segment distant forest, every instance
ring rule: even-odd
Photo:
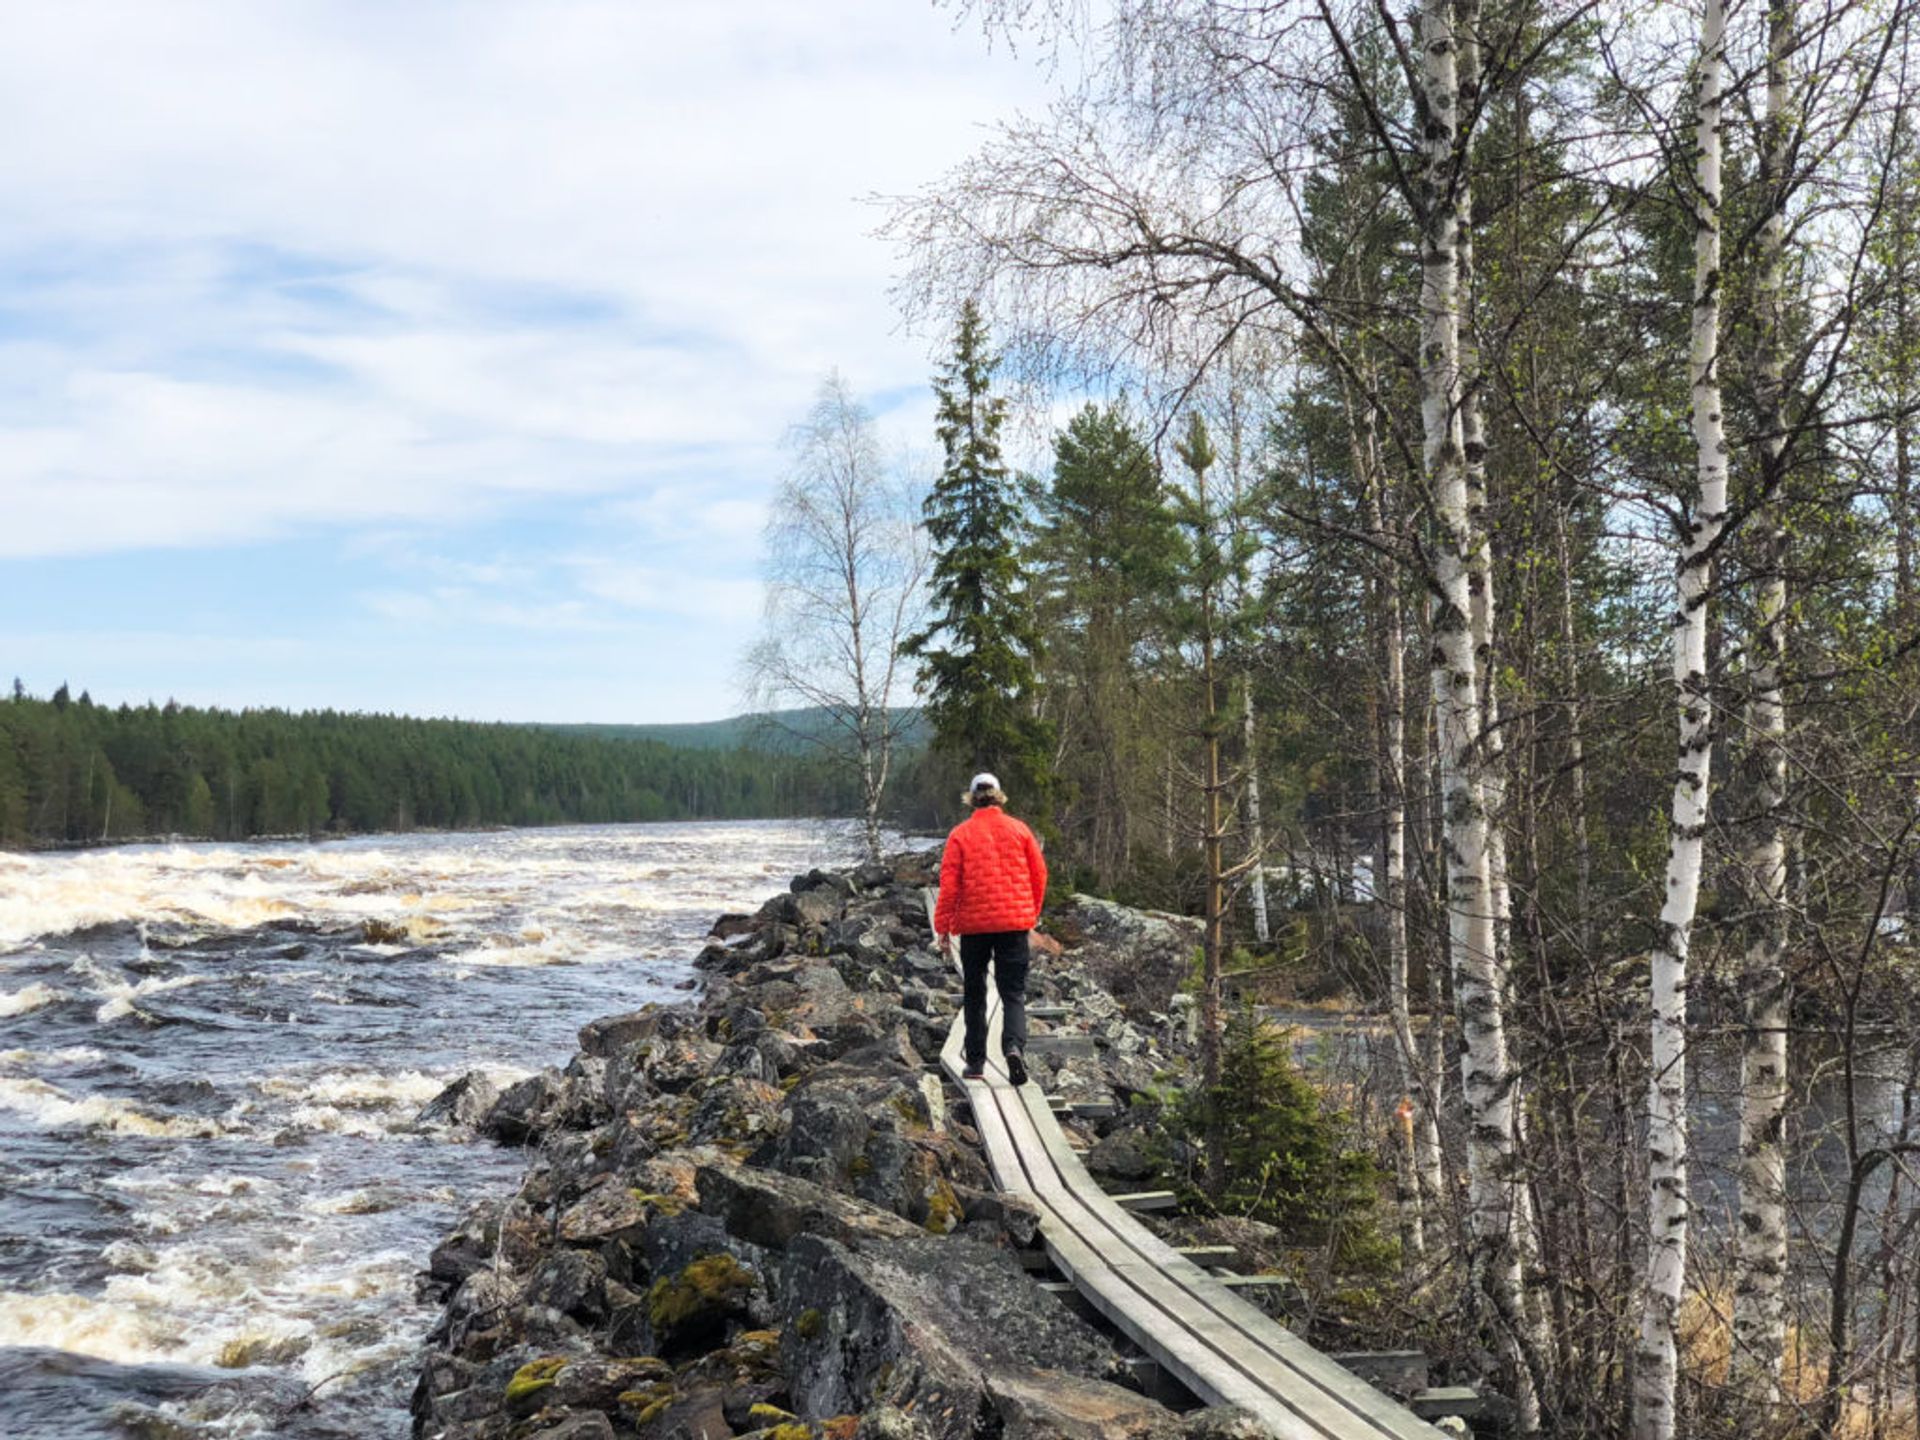
[[[741,715],[710,722],[648,724],[568,723],[542,727],[591,738],[654,741],[678,748],[720,749],[799,753],[837,744],[838,730],[833,715],[818,706],[769,713]],[[931,728],[918,712],[893,708],[886,711],[885,722],[895,725],[908,749],[920,748],[931,738]]]
[[[176,704],[108,707],[62,687],[48,700],[27,695],[16,680],[11,701],[0,701],[0,846],[42,846],[171,834],[216,839],[484,826],[849,814],[858,803],[847,783],[810,758],[732,749],[677,748],[657,741],[591,737],[556,728],[346,713],[200,709]]]

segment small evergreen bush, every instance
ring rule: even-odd
[[[1392,1262],[1393,1243],[1382,1234],[1376,1221],[1384,1177],[1372,1157],[1349,1144],[1351,1123],[1345,1112],[1328,1109],[1319,1091],[1292,1065],[1286,1032],[1244,1007],[1229,1015],[1222,1040],[1220,1087],[1211,1094],[1198,1085],[1184,1094],[1168,1115],[1188,1188],[1198,1192],[1203,1163],[1202,1138],[1215,1114],[1224,1134],[1224,1177],[1209,1201],[1218,1210],[1275,1224],[1298,1245],[1328,1245],[1343,1262],[1368,1268]]]

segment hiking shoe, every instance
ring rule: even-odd
[[[1029,1079],[1022,1052],[1016,1051],[1007,1053],[1005,1057],[1009,1079],[1014,1086],[1024,1085]]]
[[[963,1080],[985,1080],[984,1062],[967,1062],[964,1067],[962,1073]]]

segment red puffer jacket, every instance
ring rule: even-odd
[[[1037,923],[1045,896],[1048,872],[1039,846],[1030,829],[995,806],[982,806],[950,833],[944,852],[934,924],[938,934],[977,934],[1029,930]]]

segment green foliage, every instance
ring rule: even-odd
[[[1160,732],[1165,716],[1143,700],[1146,682],[1173,652],[1175,596],[1192,558],[1169,507],[1170,497],[1150,446],[1122,407],[1087,405],[1056,437],[1052,481],[1036,499],[1040,520],[1029,546],[1028,566],[1047,638],[1043,680],[1062,735],[1060,780],[1055,814],[1071,858],[1092,868],[1103,888],[1115,884],[1129,868],[1138,839],[1130,821],[1135,810],[1145,810],[1168,761]]]
[[[63,704],[35,699],[22,692],[0,706],[0,845],[58,844],[165,834],[218,839],[433,828],[850,813],[858,803],[848,787],[806,759],[741,751],[683,750],[652,742],[590,738],[557,729],[332,712],[220,711],[177,706],[98,707],[84,694]]]
[[[1277,1225],[1299,1244],[1327,1244],[1346,1262],[1371,1266],[1389,1257],[1377,1230],[1377,1211],[1384,1178],[1371,1157],[1349,1144],[1349,1118],[1327,1108],[1319,1091],[1291,1064],[1286,1033],[1244,1008],[1230,1017],[1223,1035],[1220,1088],[1211,1094],[1198,1086],[1186,1093],[1171,1115],[1175,1133],[1196,1141],[1210,1123],[1220,1124],[1224,1135],[1225,1181],[1218,1202],[1222,1209]]]
[[[933,544],[932,594],[935,610],[929,625],[906,642],[905,652],[918,658],[936,750],[957,772],[993,768],[1013,795],[1042,803],[1050,782],[1051,729],[1033,711],[1038,632],[1018,555],[1027,521],[1002,456],[999,437],[1008,406],[989,389],[997,358],[988,353],[985,329],[977,308],[970,301],[962,308],[953,356],[935,381],[937,430],[944,452],[944,467],[924,505],[925,526]]]

